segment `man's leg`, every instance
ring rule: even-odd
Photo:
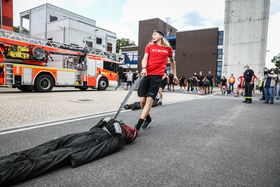
[[[140,118],[143,119],[144,119],[148,116],[150,111],[152,107],[153,102],[153,98],[151,97],[147,97],[146,100],[145,105],[143,106]]]
[[[143,109],[145,108],[147,99],[146,97],[140,97],[140,104],[142,111],[141,115],[136,125],[135,126],[136,129],[139,130],[140,130],[141,127],[145,119],[145,118],[146,117],[142,118]]]
[[[274,102],[274,87],[269,87],[269,92],[270,98],[269,101],[270,99],[270,104],[273,104]]]
[[[159,100],[162,101],[163,97],[163,92],[162,94],[163,90],[161,87],[159,90],[159,98],[160,96]]]
[[[148,116],[149,120],[151,118],[149,114],[150,111],[152,107],[153,102],[153,98],[151,97],[144,98],[146,97],[141,97],[140,99],[140,103],[142,110],[140,117],[140,120],[139,118],[138,122],[135,127],[137,130],[141,130],[140,129],[144,121]]]
[[[142,110],[141,117],[141,119],[145,119],[145,121],[143,125],[142,126],[143,129],[146,129],[152,121],[152,119],[150,115],[149,114],[153,104],[154,99],[151,97],[147,97],[145,106],[144,107]]]
[[[252,96],[254,85],[255,84],[249,84],[249,92],[248,96],[249,94],[248,99],[248,103],[252,103]]]
[[[248,102],[249,92],[249,83],[246,82],[245,85],[245,93],[244,98],[245,98],[244,102]]]

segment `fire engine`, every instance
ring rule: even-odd
[[[121,57],[113,54],[95,50],[89,50],[86,48],[82,48],[76,45],[72,45],[62,44],[55,42],[32,37],[0,29],[0,86],[17,88],[22,91],[50,92],[55,87],[73,87],[78,88],[81,90],[86,90],[89,88],[96,88],[99,90],[106,90],[108,86],[113,86],[118,84],[118,69],[121,62]],[[58,62],[63,63],[63,67],[47,66],[53,61],[53,57],[60,59]]]

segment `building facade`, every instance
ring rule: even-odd
[[[217,54],[219,50],[218,47],[218,37],[219,33],[218,28],[210,28],[208,29],[195,30],[187,31],[180,31],[176,33],[176,55],[177,72],[178,76],[183,76],[188,77],[192,76],[195,71],[198,74],[201,70],[204,75],[207,75],[208,71],[211,71],[216,80],[217,74],[217,68],[218,58]]]
[[[71,44],[77,45],[82,47],[87,46],[90,48],[98,49],[103,51],[115,53],[116,51],[116,33],[96,26],[96,21],[61,8],[47,3],[47,4],[42,5],[20,13],[20,29],[21,33],[29,34],[29,35],[62,43]]]
[[[13,0],[0,0],[0,25],[1,29],[10,30],[8,31],[13,31]]]
[[[231,73],[237,76],[243,74],[244,70],[244,65],[249,65],[254,71],[257,76],[261,76],[265,63],[268,26],[269,16],[270,0],[225,0],[225,19],[224,28],[225,36],[224,55],[223,76],[229,77]]]

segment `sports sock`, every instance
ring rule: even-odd
[[[141,117],[138,121],[138,122],[135,126],[136,129],[139,130],[140,130],[142,123],[143,125],[144,119],[141,119]]]
[[[151,120],[151,116],[149,114],[146,116],[146,120]]]

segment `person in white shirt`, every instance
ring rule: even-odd
[[[127,83],[127,90],[128,88],[129,86],[131,89],[132,85],[133,77],[133,73],[131,71],[130,69],[128,73],[126,73]]]

